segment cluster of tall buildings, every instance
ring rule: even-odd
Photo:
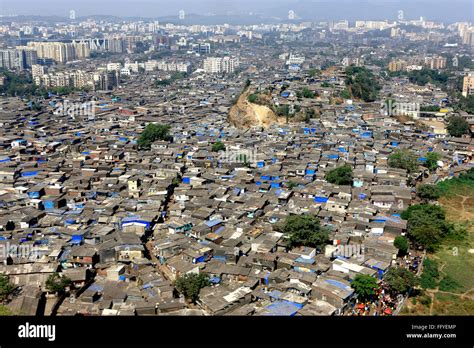
[[[438,56],[434,56],[436,57],[425,57],[425,66],[430,69],[437,70],[441,69],[445,69],[447,64],[447,60],[446,57]]]
[[[392,72],[407,71],[420,70],[424,67],[422,65],[410,63],[403,59],[394,59],[389,62],[388,66],[388,70]],[[447,65],[447,58],[440,56],[433,56],[431,57],[425,57],[423,62],[425,67],[429,69],[435,70],[439,70],[446,69]]]
[[[17,69],[21,70],[31,68],[32,65],[37,63],[38,57],[36,50],[23,46],[19,46],[15,49],[0,49],[0,68],[3,68],[11,70],[13,69]]]
[[[29,42],[27,46],[18,46],[15,48],[0,49],[0,68],[11,69],[17,69],[21,70],[31,68],[34,64],[41,63],[45,64],[62,63],[78,59],[82,59],[90,57],[90,49],[88,45],[84,43],[43,42]]]
[[[205,59],[203,66],[206,73],[214,74],[215,73],[233,73],[238,66],[239,62],[237,58],[227,56],[225,57],[210,57]]]
[[[82,88],[86,88],[98,90],[108,90],[112,89],[118,85],[119,77],[119,72],[113,69],[99,70],[95,71],[73,70],[54,72],[48,72],[46,66],[36,64],[32,66],[32,75],[33,81],[36,85],[51,88],[61,87]]]
[[[57,63],[66,63],[66,62],[78,59],[82,59],[90,57],[90,50],[89,46],[85,43],[79,43],[75,42],[71,43],[57,42],[29,42],[28,47],[35,49],[39,58],[43,58],[50,59]]]
[[[144,63],[145,71],[150,71],[157,70],[175,72],[182,72],[187,73],[191,72],[191,63],[189,62],[178,62],[174,61],[170,62],[153,60],[150,60]]]

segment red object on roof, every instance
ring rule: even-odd
[[[384,310],[384,313],[388,315],[391,315],[392,314],[392,310],[389,308],[388,308]]]
[[[365,307],[365,305],[363,303],[359,303],[358,306],[359,309],[364,309]]]

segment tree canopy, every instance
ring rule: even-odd
[[[417,194],[423,201],[435,200],[439,198],[441,194],[440,190],[436,185],[428,184],[421,184],[417,189]]]
[[[394,241],[394,245],[402,254],[406,254],[408,250],[409,246],[409,242],[407,238],[403,236],[397,236]]]
[[[289,236],[288,243],[289,247],[305,246],[316,247],[320,247],[326,244],[329,240],[329,233],[327,229],[321,226],[320,221],[317,217],[310,215],[294,215],[286,217],[283,226],[280,231]]]
[[[150,123],[146,127],[144,131],[141,134],[138,140],[138,146],[143,149],[149,149],[154,141],[158,140],[162,140],[169,141],[171,138],[170,134],[169,136],[170,126],[166,125]]]
[[[437,162],[442,158],[441,154],[440,154],[436,152],[429,152],[426,157],[425,166],[431,171],[433,171],[438,168],[438,166]]]
[[[200,290],[205,287],[211,285],[210,281],[208,276],[204,274],[197,274],[191,273],[193,274],[186,274],[178,278],[175,282],[175,286],[178,291],[183,294],[186,298],[195,302],[199,297]]]
[[[427,289],[432,289],[436,288],[438,279],[439,277],[438,265],[436,261],[428,258],[424,258],[426,259],[423,262],[423,272],[420,278],[420,284],[422,288]]]
[[[450,116],[448,120],[447,129],[448,133],[452,136],[456,137],[460,137],[465,134],[469,133],[469,124],[466,120],[466,119],[460,116]]]
[[[412,272],[407,269],[398,267],[394,268],[392,266],[387,273],[384,278],[384,280],[389,286],[391,290],[397,293],[402,294],[406,293],[411,288],[418,284],[418,280]]]
[[[401,214],[402,219],[408,220],[408,236],[413,243],[418,246],[421,246],[429,251],[433,251],[438,246],[442,239],[452,232],[453,226],[445,220],[445,212],[440,206],[427,204],[417,204],[411,206]]]
[[[418,85],[423,86],[427,84],[427,83],[431,83],[439,86],[443,86],[447,83],[449,76],[448,74],[440,72],[436,70],[428,69],[423,69],[419,70],[415,70],[408,73],[408,77],[410,82]]]
[[[10,281],[8,276],[4,275],[0,275],[0,300],[3,301],[12,293],[15,288],[15,287]]]
[[[469,113],[470,114],[474,114],[474,95],[469,95],[466,97],[461,96],[459,99],[458,103],[455,105],[456,109],[459,109]]]
[[[225,151],[226,147],[225,146],[222,142],[219,141],[215,142],[212,146],[212,151],[214,152]]]
[[[352,167],[349,165],[345,165],[341,166],[331,170],[325,175],[325,179],[329,182],[338,185],[350,185],[352,184],[353,174]]]
[[[370,70],[364,67],[349,66],[345,71],[346,75],[346,78],[345,82],[350,94],[357,98],[364,100],[366,102],[372,102],[376,100],[379,92],[381,88],[377,80]]]
[[[407,149],[399,149],[401,150],[396,150],[391,154],[389,155],[388,160],[388,164],[390,167],[404,169],[411,173],[418,169],[418,159],[415,153]]]
[[[67,286],[71,285],[71,281],[68,277],[62,276],[58,273],[52,273],[47,279],[45,285],[46,285],[46,289],[51,292],[63,292]]]
[[[369,275],[359,274],[353,279],[351,286],[354,290],[360,299],[364,301],[373,297],[376,293],[377,284],[377,280],[373,277]]]

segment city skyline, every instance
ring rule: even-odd
[[[195,1],[181,0],[171,2],[163,1],[137,0],[132,7],[123,0],[103,0],[95,1],[89,0],[81,1],[75,0],[66,2],[58,0],[52,0],[46,8],[41,2],[26,0],[17,1],[9,0],[3,0],[0,4],[0,11],[3,15],[38,16],[56,16],[68,18],[70,9],[76,12],[76,18],[101,15],[123,17],[141,17],[146,18],[179,17],[179,11],[184,10],[187,16],[224,16],[223,21],[228,17],[245,16],[254,17],[253,21],[258,22],[259,18],[288,19],[288,11],[295,11],[296,19],[307,20],[338,20],[343,19],[354,20],[358,19],[375,20],[385,19],[390,20],[396,20],[399,9],[404,11],[406,19],[416,19],[423,15],[426,19],[448,22],[471,20],[474,16],[473,2],[468,0],[420,0],[414,1],[404,0],[400,1],[390,0],[338,0],[334,1],[320,0],[277,1],[261,0],[254,1],[244,0],[235,2],[231,1],[202,0],[198,6]]]

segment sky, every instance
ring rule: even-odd
[[[188,14],[206,15],[213,14],[217,15],[254,14],[272,17],[287,18],[289,10],[293,10],[299,18],[318,21],[347,19],[352,21],[356,19],[363,19],[370,20],[381,19],[396,20],[399,10],[403,10],[405,19],[416,19],[422,16],[429,20],[442,21],[448,23],[458,21],[474,21],[474,0],[469,0],[0,0],[0,15],[32,15],[69,17],[69,10],[75,10],[77,17],[96,15],[109,15],[121,17],[138,17],[155,18],[171,16],[177,16],[180,9],[184,10]]]

